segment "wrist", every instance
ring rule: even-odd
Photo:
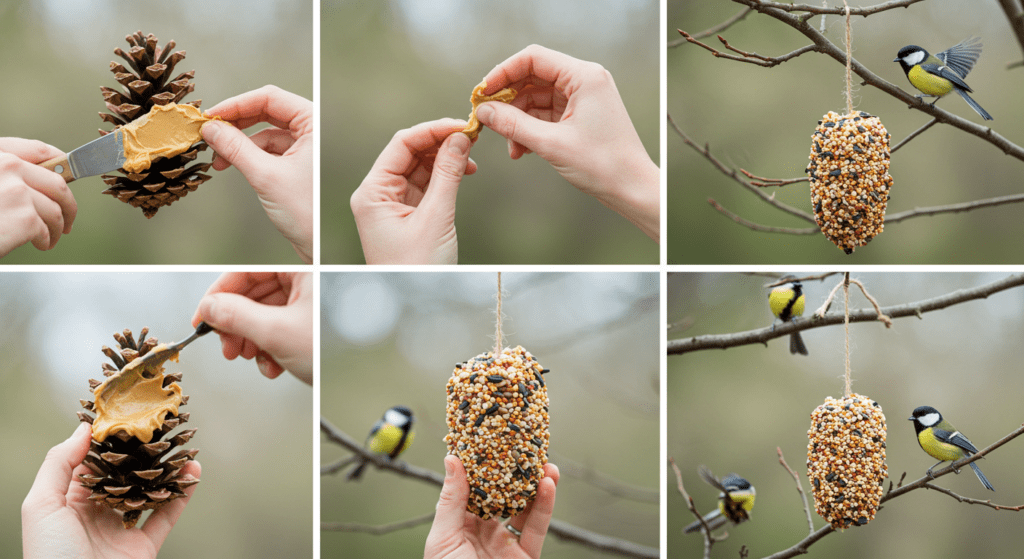
[[[644,152],[642,156],[626,163],[621,167],[622,171],[611,188],[605,189],[605,195],[600,198],[601,202],[627,219],[658,243],[660,239],[660,169]]]

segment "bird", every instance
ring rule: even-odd
[[[803,314],[805,306],[805,298],[802,288],[802,284],[798,281],[792,281],[773,288],[769,294],[769,305],[774,315],[784,322],[791,321],[795,317]],[[793,332],[790,336],[790,354],[797,354],[808,355],[808,351],[799,332]]]
[[[912,415],[908,420],[913,421],[920,446],[928,454],[940,461],[927,470],[926,474],[930,477],[933,469],[940,464],[947,461],[953,462],[975,454],[979,451],[967,438],[948,422],[944,420],[941,414],[935,408],[928,406],[920,406],[913,410]],[[970,465],[981,482],[988,490],[995,490],[974,461]]]
[[[384,412],[382,418],[375,423],[368,435],[364,445],[369,451],[381,455],[386,455],[389,459],[393,460],[411,445],[415,434],[413,430],[414,417],[412,412],[409,408],[402,406],[393,406]],[[347,480],[359,480],[368,462],[364,457],[359,463],[347,476]]]
[[[699,475],[706,483],[720,490],[718,508],[703,516],[704,521],[712,531],[722,527],[728,522],[736,525],[750,519],[750,512],[754,505],[756,493],[754,486],[750,482],[736,474],[732,473],[720,481],[704,466],[700,466]],[[699,531],[702,526],[699,521],[695,521],[684,528],[684,533],[691,533]]]
[[[911,84],[922,93],[918,98],[928,96],[936,98],[932,105],[940,98],[954,91],[958,94],[985,120],[993,120],[990,114],[968,95],[972,90],[964,80],[980,56],[983,46],[978,38],[971,38],[933,56],[921,47],[911,44],[900,49],[894,62],[899,62]]]

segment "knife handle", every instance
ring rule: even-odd
[[[54,158],[39,164],[39,166],[59,174],[67,183],[73,182],[75,180],[69,164],[68,155],[67,154]]]

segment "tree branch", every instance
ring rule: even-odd
[[[571,476],[593,485],[611,495],[624,499],[640,502],[656,504],[660,503],[660,491],[637,486],[625,483],[588,465],[576,461],[564,456],[558,455],[557,462],[562,474]]]
[[[997,0],[1002,8],[1023,52],[1024,50],[1024,9],[1022,9],[1020,0]],[[1024,65],[1024,62],[1017,61],[1008,65],[1008,69],[1019,66]]]
[[[752,11],[752,8],[748,7],[742,10],[737,14],[724,22],[706,30],[692,35],[693,38],[702,39],[719,33],[725,30],[737,22],[741,20]],[[674,48],[686,43],[687,41],[684,37],[667,42],[667,48]]]
[[[812,235],[820,231],[817,227],[805,228],[787,228],[761,225],[745,219],[726,209],[713,199],[709,197],[708,201],[715,209],[730,219],[739,224],[755,231],[775,233],[781,233],[797,235]]]
[[[1024,202],[1024,194],[1009,195],[954,204],[922,208],[918,208],[892,214],[885,219],[885,224],[893,224],[917,217],[935,215],[947,213],[956,213],[973,210],[978,208],[991,207]]]
[[[686,502],[689,509],[697,519],[701,526],[701,530],[704,540],[704,559],[709,559],[710,555],[711,549],[716,541],[720,541],[726,537],[716,538],[712,536],[710,527],[696,508],[692,498],[689,496],[684,487],[681,473],[673,458],[669,456],[669,462],[675,474],[677,481],[677,489]]]
[[[832,313],[820,318],[816,317],[800,317],[788,322],[755,330],[727,334],[698,336],[667,341],[667,355],[677,355],[707,349],[723,349],[757,343],[767,345],[768,341],[800,331],[843,323],[844,317],[842,313]],[[958,304],[984,298],[1001,291],[1024,285],[1024,274],[1014,274],[1000,280],[975,288],[958,290],[954,292],[925,300],[882,308],[882,312],[891,318],[900,318],[912,316],[919,317],[924,313],[943,309]],[[869,322],[879,320],[875,308],[850,311],[850,322]]]
[[[962,497],[949,490],[936,486],[932,483],[933,479],[943,476],[960,469],[970,463],[979,459],[1024,433],[1024,424],[1001,439],[970,457],[962,459],[945,468],[933,473],[931,477],[925,476],[910,484],[891,490],[880,499],[880,504],[899,497],[917,489],[923,488],[934,489],[951,496],[966,504],[978,504],[988,506],[997,510],[1019,511],[1024,509],[1024,505],[1014,506],[996,505],[987,500],[979,500]],[[810,546],[825,536],[835,531],[830,525],[826,525],[791,547],[766,557],[765,559],[787,559],[801,554],[805,554]]]
[[[589,548],[623,556],[647,559],[659,559],[658,549],[611,537],[584,529],[552,518],[549,527],[549,532],[562,540],[577,543]],[[331,441],[347,449],[381,469],[428,483],[439,487],[443,486],[444,475],[400,461],[391,461],[385,456],[379,456],[367,450],[356,440],[330,423],[325,417],[321,416],[320,422],[321,432]]]
[[[798,474],[787,465],[780,447],[777,447],[777,451],[780,463],[793,477],[797,487],[797,489],[802,500],[804,510],[808,523],[810,535],[814,533],[813,522],[807,497],[802,487]]]
[[[768,57],[754,53],[746,52],[732,46],[719,34],[718,38],[726,48],[741,55],[742,56],[736,56],[723,53],[711,47],[700,41],[681,29],[676,29],[686,41],[693,43],[711,52],[715,57],[754,64],[764,67],[773,67],[811,51],[816,50],[815,44],[802,47],[784,55],[777,57]]]
[[[414,527],[431,522],[435,515],[434,511],[425,515],[404,521],[378,526],[354,523],[332,522],[321,522],[321,530],[326,531],[367,533],[374,535],[381,535],[400,530]]]

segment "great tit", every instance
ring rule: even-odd
[[[745,479],[733,473],[720,481],[705,467],[701,466],[699,473],[702,479],[710,485],[720,490],[718,508],[702,517],[712,531],[717,530],[729,522],[736,525],[750,519],[749,512],[753,509],[756,493],[755,488]],[[684,528],[684,533],[692,533],[701,530],[701,525],[699,521],[695,521]]]
[[[909,419],[914,422],[918,441],[923,450],[940,461],[927,470],[927,475],[931,476],[931,471],[940,464],[947,461],[956,461],[975,454],[979,451],[967,438],[948,422],[944,420],[942,416],[935,408],[928,406],[922,406],[913,410],[912,415]],[[994,489],[974,461],[970,465],[981,482],[987,489],[994,491]]]
[[[970,38],[932,57],[925,49],[915,45],[909,45],[902,48],[894,62],[899,62],[912,85],[923,93],[918,98],[925,96],[937,97],[932,105],[940,98],[954,91],[958,94],[985,120],[993,120],[991,116],[967,94],[973,91],[964,80],[978,59],[982,51],[982,45],[978,38]]]
[[[790,321],[795,317],[803,314],[805,306],[805,299],[801,284],[798,280],[774,287],[769,294],[769,305],[774,315],[784,322]],[[790,337],[790,354],[797,354],[808,355],[808,351],[799,332],[794,332]]]
[[[412,444],[414,438],[413,425],[414,419],[412,411],[408,408],[403,406],[394,406],[386,411],[381,419],[376,422],[369,433],[364,446],[372,452],[381,455],[386,455],[392,460]],[[359,464],[348,474],[347,480],[356,480],[360,478],[367,463],[367,460],[360,460]]]

